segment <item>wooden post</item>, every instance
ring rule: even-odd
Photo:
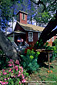
[[[48,53],[48,66],[50,72],[50,60],[49,51]]]

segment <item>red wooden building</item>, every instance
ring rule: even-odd
[[[17,21],[14,32],[15,34],[15,39],[14,39],[16,43],[18,39],[24,39],[22,40],[26,41],[26,43],[33,45],[36,43],[40,36],[40,35],[44,28],[39,26],[36,26],[31,24],[27,24],[27,13],[22,11],[19,11],[17,14]]]
[[[17,44],[19,41],[17,40],[20,40],[20,42],[25,42],[29,44],[34,45],[37,41],[39,39],[41,32],[45,29],[43,27],[37,26],[31,24],[27,24],[27,13],[22,11],[19,11],[17,14],[17,20],[16,25],[14,31],[14,40]],[[53,45],[52,44],[52,43],[56,38],[56,36],[52,37],[49,41],[48,39],[49,44]],[[21,40],[22,38],[23,40],[24,41]]]

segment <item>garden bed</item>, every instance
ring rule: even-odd
[[[57,60],[54,60],[51,64],[50,70],[53,71],[49,73],[48,71],[49,69],[45,67],[43,67],[39,68],[39,71],[37,72],[35,72],[29,75],[26,79],[30,84],[28,85],[39,85],[37,84],[44,85],[57,85]],[[45,62],[46,66],[47,65],[49,64]],[[34,84],[32,83],[35,82]]]

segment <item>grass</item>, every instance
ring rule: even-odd
[[[57,85],[57,60],[54,60],[51,64],[50,71],[51,71],[53,72],[49,73],[48,72],[49,69],[45,67],[43,67],[39,68],[39,71],[37,72],[35,72],[30,75],[30,80],[28,76],[27,80],[30,81],[37,81],[39,82],[33,85],[40,85],[38,84],[44,85]],[[47,63],[46,64],[47,66]],[[43,84],[41,84],[41,83],[42,83]]]

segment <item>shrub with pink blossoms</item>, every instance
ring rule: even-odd
[[[21,84],[25,83],[25,81],[26,81],[24,76],[23,73],[23,67],[21,66],[20,65],[18,60],[17,60],[14,62],[11,58],[10,61],[8,63],[9,68],[5,69],[7,70],[2,69],[2,71],[0,75],[0,80],[1,78],[0,84],[3,85],[23,85]]]
[[[14,62],[18,65],[19,65],[19,61],[17,60]]]

